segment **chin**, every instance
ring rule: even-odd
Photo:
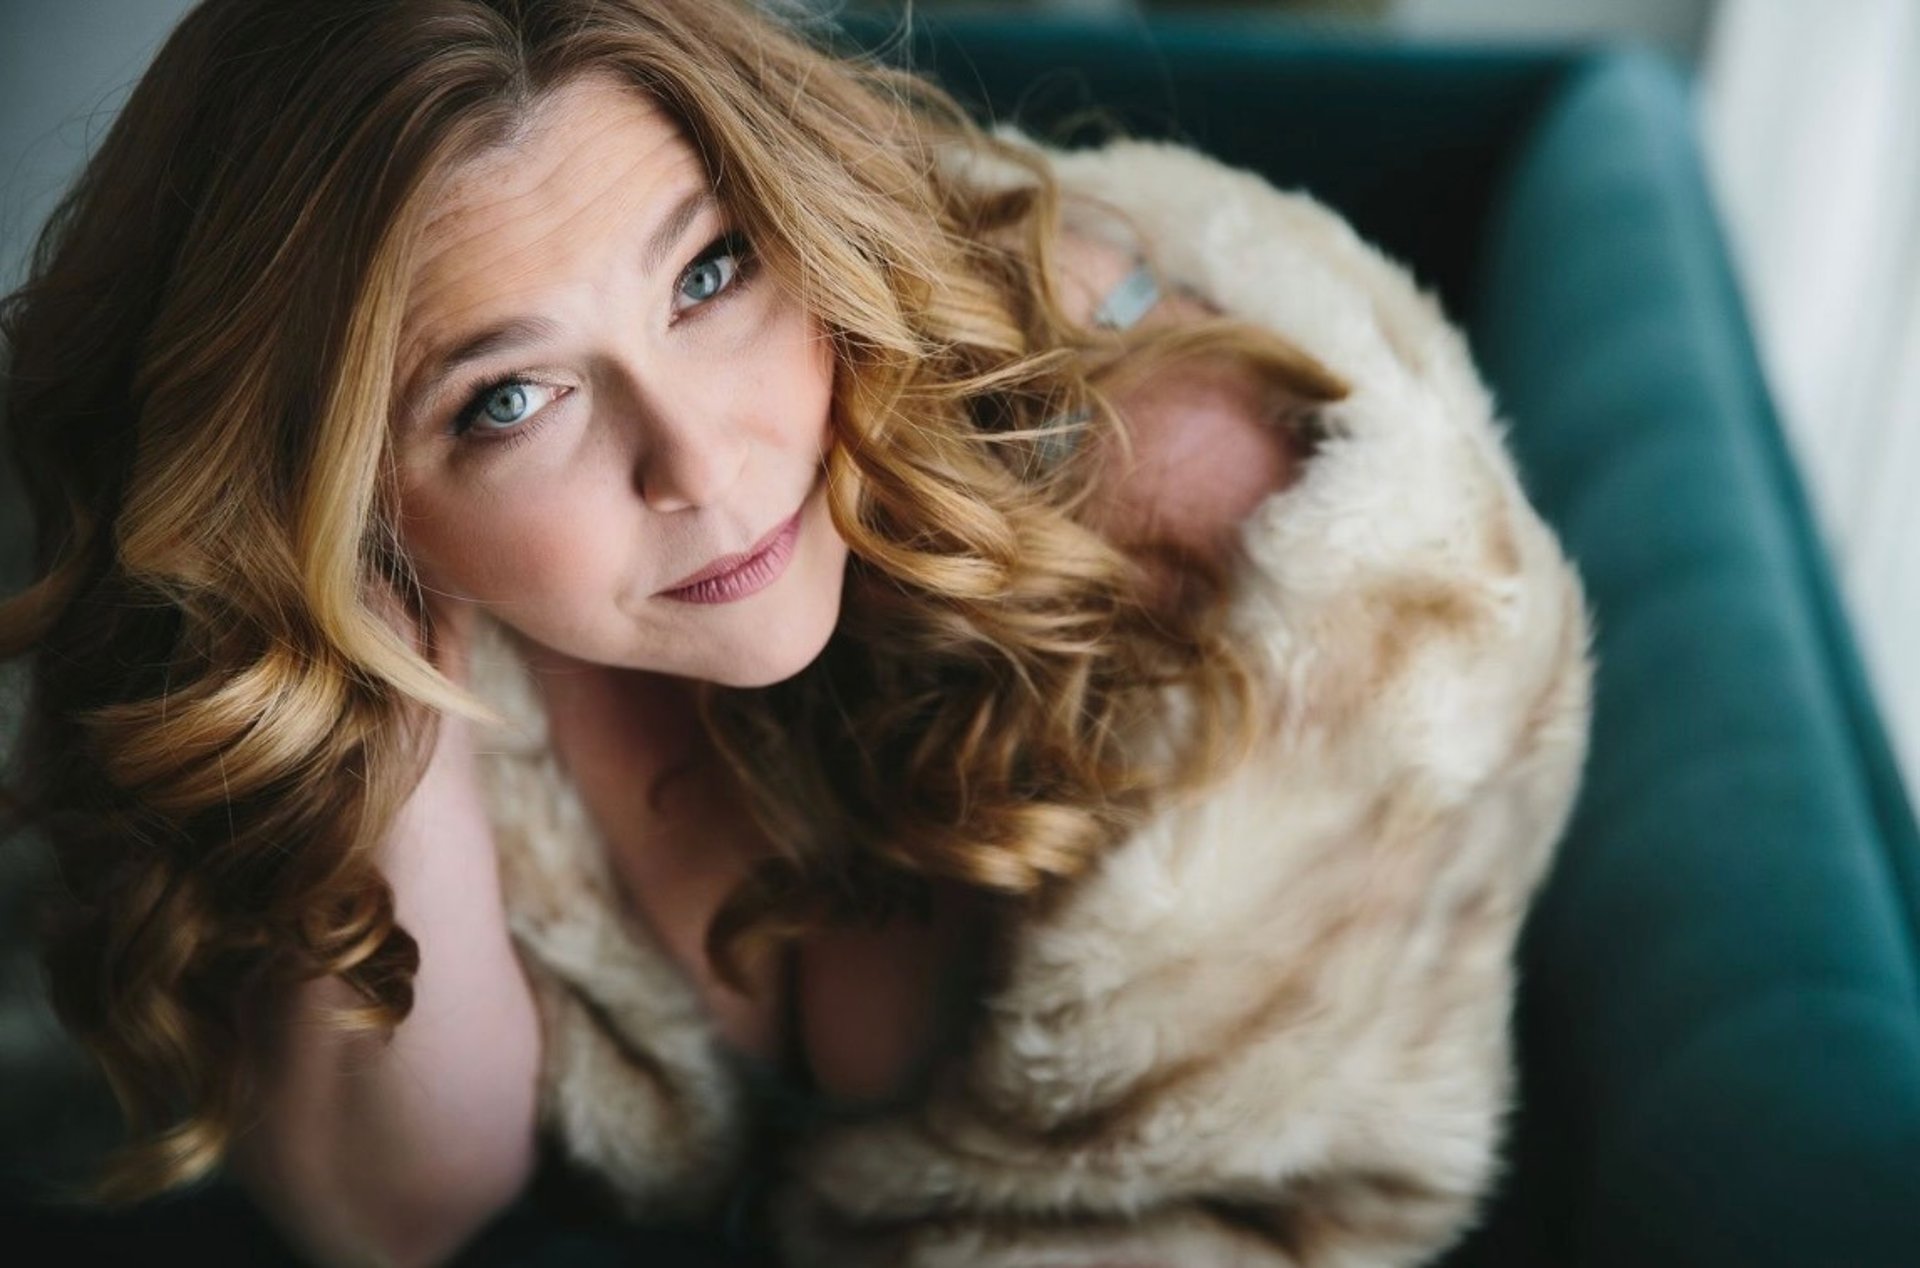
[[[779,605],[775,610],[756,612],[743,609],[727,634],[732,637],[716,636],[698,665],[689,667],[686,674],[731,688],[767,687],[798,675],[821,655],[838,624],[841,593],[840,578],[836,568],[830,581],[819,580],[805,592],[804,601]]]
[[[794,677],[815,661],[826,647],[838,623],[849,553],[827,516],[819,492],[807,511],[799,549],[787,573],[757,595],[697,612],[675,632],[673,662],[632,665],[732,688],[767,687]]]
[[[775,646],[763,638],[752,647],[752,654],[727,656],[720,662],[694,670],[690,676],[711,681],[723,686],[734,688],[767,687],[794,677],[815,661],[824,649],[832,633],[834,622],[828,621],[816,632],[809,631],[809,636],[784,638]]]

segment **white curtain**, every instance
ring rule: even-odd
[[[1702,124],[1709,169],[1741,267],[1767,372],[1806,479],[1911,790],[1920,792],[1920,5],[1911,0],[1723,0],[1709,31],[1702,67]]]

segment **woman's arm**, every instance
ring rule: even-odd
[[[307,983],[265,1022],[262,1119],[234,1148],[232,1167],[259,1203],[319,1264],[413,1266],[443,1262],[516,1198],[533,1172],[540,1033],[534,1001],[507,932],[491,830],[482,808],[467,723],[445,717],[426,774],[405,804],[381,852],[380,866],[393,889],[399,922],[420,944],[414,1008],[385,1047],[367,1035],[345,1036],[327,1027],[321,1012],[361,1002],[335,977]]]

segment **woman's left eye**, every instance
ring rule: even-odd
[[[739,277],[749,266],[750,248],[745,236],[735,231],[731,231],[710,242],[681,274],[676,284],[676,296],[692,301],[684,305],[675,304],[675,312],[682,312],[706,302],[738,284]]]

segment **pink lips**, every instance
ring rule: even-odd
[[[763,589],[780,577],[791,559],[797,539],[801,512],[797,511],[744,552],[720,557],[707,566],[658,593],[658,597],[692,603],[709,604],[729,602],[746,597]]]

